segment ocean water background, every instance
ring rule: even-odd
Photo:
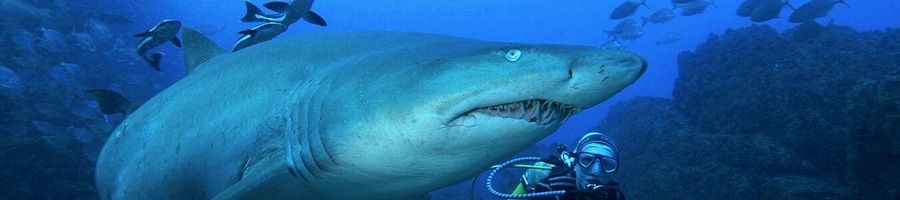
[[[488,1],[472,0],[438,1],[431,0],[415,1],[360,0],[350,1],[330,1],[320,0],[315,2],[313,9],[328,21],[328,27],[321,27],[301,22],[291,27],[282,37],[303,32],[369,30],[404,31],[432,33],[486,40],[528,43],[546,43],[600,46],[609,41],[606,30],[610,30],[622,20],[609,20],[611,11],[623,1],[597,1],[575,0],[550,1],[542,0],[516,0]],[[623,41],[624,46],[646,58],[649,64],[648,70],[640,80],[611,99],[574,117],[554,134],[547,138],[543,143],[557,142],[570,143],[586,131],[596,127],[605,116],[609,106],[618,101],[638,96],[671,97],[674,81],[678,76],[676,58],[682,52],[691,50],[711,34],[720,34],[729,29],[745,27],[755,24],[765,24],[783,30],[796,26],[786,20],[792,10],[784,8],[780,18],[763,23],[753,23],[749,19],[736,16],[735,11],[742,1],[726,1],[718,0],[702,14],[687,17],[679,15],[673,20],[664,24],[649,24],[643,29],[645,36],[634,41]],[[223,47],[229,47],[238,39],[236,32],[256,26],[252,23],[243,23],[238,20],[246,12],[242,1],[197,0],[193,1],[156,1],[100,2],[98,6],[135,19],[137,27],[151,27],[162,19],[179,19],[187,26],[225,27],[223,32],[210,36]],[[840,4],[835,7],[829,16],[816,20],[823,25],[832,21],[836,24],[848,26],[860,31],[881,30],[900,25],[900,0],[873,0],[869,1],[848,1],[849,7]],[[164,50],[171,56],[164,60],[163,70],[174,80],[183,75],[182,61],[176,57],[181,53],[170,45],[164,45]],[[649,15],[661,8],[672,8],[670,0],[646,0],[650,8],[640,7],[635,15],[627,18],[640,22],[640,17]],[[681,40],[671,44],[658,46],[655,41],[669,34],[677,34],[683,36]],[[790,1],[796,7],[807,1]],[[261,5],[265,1],[253,1]]]
[[[318,0],[312,8],[329,22],[329,27],[318,27],[300,21],[279,37],[287,37],[305,32],[371,30],[426,32],[486,40],[530,43],[550,43],[600,46],[609,40],[604,31],[612,28],[622,20],[609,20],[609,14],[622,0],[565,0],[557,1],[535,0],[518,0],[480,1],[472,0],[438,1],[431,0],[413,1],[360,0],[350,1],[336,1]],[[570,144],[586,131],[595,129],[604,120],[612,104],[640,96],[671,98],[678,73],[677,57],[683,52],[693,50],[711,34],[723,34],[726,30],[751,26],[755,24],[734,14],[741,1],[718,0],[715,7],[711,7],[703,14],[687,17],[680,16],[664,24],[648,24],[644,29],[645,36],[634,41],[622,41],[627,48],[645,57],[649,64],[648,70],[640,80],[611,99],[574,117],[554,134],[540,144],[561,143]],[[237,32],[257,25],[238,21],[245,11],[243,0],[198,0],[188,1],[166,0],[130,1],[80,0],[65,2],[98,11],[103,11],[126,17],[134,21],[130,26],[111,26],[116,35],[128,35],[146,30],[164,19],[179,19],[187,26],[194,27],[207,32],[220,46],[229,47],[239,38]],[[824,25],[832,21],[836,24],[852,27],[858,31],[869,31],[900,27],[900,0],[850,1],[850,6],[837,5],[830,15],[817,21]],[[167,44],[160,47],[167,55],[162,62],[162,73],[155,73],[142,63],[129,67],[106,66],[107,70],[156,77],[151,84],[157,89],[162,89],[184,76],[181,50]],[[636,15],[627,19],[637,20],[661,8],[672,8],[668,0],[646,0],[651,9],[639,8]],[[784,19],[790,14],[790,9],[783,9],[781,18],[762,23],[781,31],[795,26]],[[682,39],[672,44],[657,46],[654,41],[668,34],[680,34]],[[150,98],[158,91],[130,91],[125,95],[139,101]],[[139,39],[124,40],[128,46],[136,46]],[[798,6],[807,1],[791,0],[792,5]],[[76,134],[76,137],[93,137],[88,134]],[[447,192],[468,192],[450,188]],[[258,5],[266,1],[252,1]],[[486,194],[482,189],[478,189],[479,194]]]

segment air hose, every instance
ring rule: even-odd
[[[500,165],[496,168],[491,171],[486,180],[486,185],[488,190],[495,196],[505,199],[528,199],[541,198],[555,196],[562,196],[567,192],[564,190],[558,190],[542,192],[537,193],[519,194],[511,194],[501,193],[494,189],[492,185],[492,180],[495,175],[500,171],[510,165],[520,162],[533,161],[531,162],[543,160],[539,157],[524,157],[510,160]]]

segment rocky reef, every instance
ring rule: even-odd
[[[679,75],[672,99],[641,97],[622,102],[612,107],[600,130],[618,139],[622,150],[619,178],[630,199],[900,199],[900,107],[900,30],[891,29],[873,32],[858,32],[845,27],[831,25],[813,31],[793,29],[780,33],[767,26],[755,26],[728,31],[722,35],[712,35],[694,51],[679,55]]]

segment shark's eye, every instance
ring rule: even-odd
[[[520,59],[520,58],[522,55],[522,51],[517,49],[510,49],[505,55],[506,60],[510,61],[511,62],[515,62]]]

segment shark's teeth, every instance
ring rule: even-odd
[[[551,101],[538,99],[524,101],[479,108],[469,112],[465,115],[471,115],[477,112],[493,116],[508,118],[521,119],[532,123],[543,124],[549,124],[555,122],[562,122],[581,110],[573,106]]]

